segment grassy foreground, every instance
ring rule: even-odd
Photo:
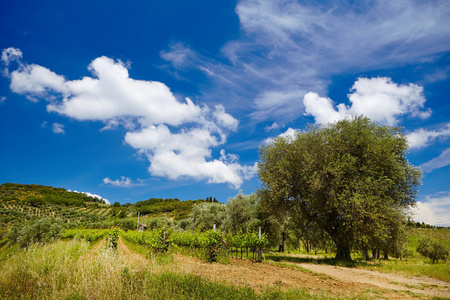
[[[303,290],[280,291],[273,289],[268,289],[259,294],[249,288],[235,287],[209,281],[193,275],[176,273],[165,270],[163,266],[151,265],[140,271],[134,269],[132,262],[126,261],[115,251],[101,247],[97,249],[89,247],[87,242],[81,240],[59,241],[46,245],[34,245],[27,249],[19,250],[13,255],[0,261],[0,299],[333,299],[329,295],[311,295]]]

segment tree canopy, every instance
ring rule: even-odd
[[[299,131],[292,137],[280,137],[260,148],[258,172],[263,187],[259,192],[264,205],[280,215],[285,215],[292,212],[292,217],[305,222],[311,222],[330,236],[336,246],[337,252],[336,257],[351,260],[350,251],[354,246],[369,247],[374,243],[379,243],[395,236],[395,225],[402,221],[405,209],[415,204],[415,197],[421,181],[421,170],[409,163],[405,156],[409,145],[400,127],[381,126],[365,117],[356,117],[326,125],[318,126],[309,126],[306,131]]]

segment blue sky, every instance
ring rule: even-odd
[[[224,203],[240,191],[250,194],[260,187],[256,171],[259,146],[279,135],[305,129],[307,124],[332,122],[349,116],[363,114],[382,124],[403,126],[410,142],[409,161],[424,170],[423,184],[419,193],[416,220],[436,225],[450,226],[450,17],[450,3],[446,1],[284,1],[255,0],[225,1],[18,1],[3,1],[0,5],[0,37],[1,63],[0,92],[0,181],[47,185],[100,195],[111,202],[130,203],[154,197],[188,199],[197,199],[212,196]]]

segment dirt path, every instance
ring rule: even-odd
[[[421,277],[408,278],[403,276],[391,273],[383,273],[375,271],[350,268],[324,265],[301,263],[292,264],[318,273],[325,274],[341,282],[354,282],[373,285],[385,289],[407,291],[419,294],[425,294],[431,296],[436,296],[450,298],[450,285],[449,283],[423,276]]]
[[[355,269],[325,265],[320,265],[301,263],[286,263],[282,266],[272,264],[268,262],[264,263],[254,263],[249,260],[231,259],[230,264],[207,263],[197,258],[174,254],[174,263],[163,267],[170,271],[194,274],[214,281],[239,286],[247,286],[257,291],[261,291],[268,287],[278,287],[284,289],[305,289],[314,294],[323,292],[336,296],[345,296],[370,295],[375,298],[392,299],[411,299],[430,298],[431,296],[450,297],[450,284],[427,278],[408,278],[393,274],[386,274],[373,271]],[[138,269],[152,265],[151,261],[129,249],[123,242],[119,241],[119,249],[124,259],[135,263]]]
[[[149,260],[144,256],[129,249],[123,242],[121,238],[120,238],[118,242],[118,248],[119,252],[126,263],[132,267],[133,269],[140,270],[144,269],[145,267],[149,265]]]

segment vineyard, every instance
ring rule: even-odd
[[[91,230],[81,230],[77,229],[75,230],[67,230],[61,235],[61,239],[83,239],[91,243],[95,242],[103,238],[107,235],[109,234],[110,230],[95,230],[97,229]]]
[[[253,256],[253,260],[260,260],[264,249],[268,244],[267,235],[262,234],[260,238],[257,231],[251,231],[244,233],[241,231],[236,234],[216,232],[211,230],[201,232],[185,231],[178,231],[168,232],[164,229],[157,229],[152,231],[140,232],[133,231],[121,232],[121,236],[126,240],[133,243],[148,246],[151,251],[156,253],[161,252],[166,252],[170,248],[178,250],[184,254],[196,256],[207,259],[209,261],[213,262],[220,258],[230,256],[238,257],[239,252],[242,259],[245,252],[247,258],[250,258],[249,251]]]
[[[68,207],[63,205],[51,204],[42,205],[37,207],[22,203],[0,203],[0,227],[10,227],[15,224],[18,224],[24,221],[52,217],[63,221],[70,224],[70,223],[77,224],[73,226],[89,226],[88,224],[104,222],[108,219],[108,214],[110,210],[101,207],[89,208],[84,207],[80,208],[76,207]]]

